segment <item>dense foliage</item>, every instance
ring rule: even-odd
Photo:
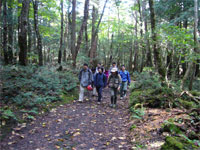
[[[77,85],[77,79],[72,72],[67,71],[59,72],[56,71],[56,68],[50,67],[52,68],[46,67],[29,66],[23,67],[19,66],[10,66],[4,67],[1,73],[3,78],[2,83],[3,83],[2,90],[2,96],[1,107],[0,112],[1,110],[1,116],[2,120],[7,121],[13,120],[17,121],[21,121],[24,119],[33,119],[33,114],[37,114],[42,111],[47,110],[49,105],[50,105],[54,102],[66,100],[65,97],[68,97],[68,100],[72,100],[77,96],[77,92],[73,92]],[[23,113],[31,114],[23,118]],[[68,94],[70,91],[70,95]]]

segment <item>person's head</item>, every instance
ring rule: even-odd
[[[101,63],[98,63],[97,66],[98,68],[101,67]]]
[[[102,73],[103,72],[103,68],[99,67],[98,70],[99,73]]]
[[[85,63],[83,66],[83,69],[86,70],[88,69],[88,64]]]
[[[92,69],[91,69],[94,74],[96,70],[93,66]]]
[[[116,62],[113,62],[112,65],[114,68],[116,66]]]
[[[125,65],[121,65],[123,66],[121,67],[122,71],[125,71]]]
[[[117,68],[112,68],[111,73],[112,75],[116,75],[117,73]]]

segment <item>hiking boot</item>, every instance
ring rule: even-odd
[[[113,104],[108,105],[112,108],[113,106]]]
[[[120,97],[120,100],[124,99],[122,98],[124,97]]]
[[[102,104],[100,103],[102,102],[97,102],[98,105]]]
[[[113,108],[116,108],[116,104],[113,104]]]

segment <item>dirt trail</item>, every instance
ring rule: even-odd
[[[90,100],[79,103],[75,101],[73,103],[64,105],[52,110],[45,116],[37,118],[33,123],[18,131],[15,131],[10,135],[7,136],[11,138],[5,141],[1,142],[1,150],[53,150],[55,149],[66,150],[70,149],[75,150],[102,150],[100,149],[116,150],[120,149],[127,150],[131,148],[131,145],[129,141],[129,119],[130,117],[128,111],[128,99],[124,100],[118,100],[118,107],[114,109],[109,107],[110,102],[110,98],[109,89],[105,89],[103,93],[103,100],[101,105],[97,105],[96,97],[90,99]]]

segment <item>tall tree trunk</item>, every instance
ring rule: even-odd
[[[33,1],[35,0],[31,1],[33,2],[34,14],[34,23],[35,31],[37,39],[37,46],[39,61],[39,65],[42,66],[43,64],[43,60],[42,45],[42,41],[41,36],[39,31],[38,22],[38,5],[39,1],[37,0]]]
[[[61,10],[61,27],[60,40],[60,46],[58,56],[58,63],[61,64],[62,56],[63,42],[63,30],[64,20],[63,7],[63,0],[60,0]]]
[[[71,54],[70,51],[67,57],[67,60],[71,60],[72,59],[71,55],[72,57],[72,37],[71,39],[72,35],[72,12],[70,12],[70,8],[72,7],[72,3],[71,0],[69,0],[68,11],[68,49],[71,50]]]
[[[140,0],[136,0],[138,1],[139,12],[140,16],[140,32],[141,38],[140,43],[141,47],[140,45],[142,52],[142,57],[141,61],[140,70],[138,71],[142,72],[144,67],[144,62],[146,58],[145,57],[145,47],[142,45],[144,45],[143,42],[144,44],[143,30],[143,19],[144,15],[142,10],[141,1]]]
[[[146,10],[147,12],[146,5],[146,0],[144,0],[142,6],[143,15],[144,17],[143,16],[144,20],[145,34],[144,40],[145,38],[146,44],[146,56],[147,54],[146,58],[147,57],[146,61],[146,65],[150,67],[152,67],[153,66],[152,61],[151,51],[150,46],[149,38],[148,27],[148,22],[147,15]]]
[[[88,33],[88,28],[86,23],[85,30],[85,53],[88,53],[89,47]]]
[[[5,64],[8,64],[9,63],[8,54],[8,47],[7,46],[8,40],[7,36],[8,32],[7,23],[8,25],[7,20],[7,1],[5,0],[3,2],[3,45],[2,43],[3,47],[4,59]]]
[[[135,33],[134,48],[134,70],[132,71],[138,71],[136,72],[140,71],[138,69],[138,38],[137,31],[138,33],[138,28],[137,23],[138,25],[137,11],[135,14],[135,20],[136,18],[135,23]]]
[[[96,56],[96,38],[95,31],[96,27],[95,26],[97,19],[97,13],[98,13],[96,8],[94,7],[96,6],[93,6],[92,13],[92,31],[91,35],[92,33],[91,38],[91,47],[89,55],[91,63],[93,64],[91,65],[96,65],[94,64],[95,60],[94,60]]]
[[[158,48],[157,41],[156,26],[156,22],[154,10],[154,2],[153,0],[149,0],[150,14],[151,22],[152,38],[153,42],[154,58],[155,64],[161,77],[162,82],[163,81],[165,80],[165,76],[166,72],[164,67],[163,67],[161,59],[160,52]]]
[[[91,0],[85,0],[84,12],[84,16],[82,22],[82,23],[79,33],[77,41],[77,46],[76,44],[75,52],[73,58],[73,66],[76,67],[76,58],[78,54],[81,44],[83,35],[83,30],[84,32],[85,27],[87,24],[88,17],[89,5],[89,1]]]
[[[19,33],[18,41],[20,49],[19,56],[19,63],[22,65],[26,65],[27,63],[27,30],[28,20],[27,22],[29,8],[30,4],[30,1],[24,0],[22,2],[22,7],[20,16]]]
[[[76,44],[76,0],[72,0],[72,17],[71,32],[71,50],[73,62],[73,65],[75,68],[76,64],[76,55],[75,51],[76,47],[75,42]]]
[[[3,0],[1,0],[0,3],[0,17],[1,15],[2,3]]]
[[[183,61],[182,66],[183,71],[182,74],[184,76],[186,72],[187,68],[186,65],[187,67],[185,60],[185,56],[186,50],[184,47],[183,52],[182,60],[180,61]],[[188,21],[187,18],[184,22],[183,26],[186,30],[188,26]]]
[[[95,51],[97,47],[97,36],[99,31],[99,27],[101,23],[102,17],[103,17],[107,2],[109,1],[107,0],[106,0],[104,4],[104,6],[99,20],[96,28],[94,32],[93,30],[93,35],[94,37],[92,41],[91,42],[90,57],[91,60],[92,58],[92,62],[91,63],[95,65],[95,62],[96,64],[94,57],[95,59],[96,51]]]
[[[32,32],[31,23],[29,19],[28,26],[28,52],[31,53],[32,43]]]
[[[13,0],[10,0],[8,4],[8,15],[9,13],[8,18],[8,55],[9,63],[12,63],[13,59]]]
[[[198,4],[198,0],[194,0],[194,43],[195,41],[194,46],[195,44],[194,51],[196,53],[200,53],[200,48],[197,34],[198,30],[198,18],[199,20],[198,15],[198,7],[199,9]],[[195,76],[198,76],[200,71],[199,68],[200,70],[200,64],[199,66],[200,60],[199,58],[197,61],[195,72]]]
[[[110,55],[108,67],[110,67],[110,64],[112,64],[113,58],[113,43],[114,39],[114,35],[113,32],[111,38],[110,51]]]
[[[132,69],[133,61],[133,42],[131,42],[130,52],[129,63],[129,70],[132,71],[133,67]]]
[[[63,42],[64,40],[63,47],[63,62],[66,62],[66,57],[68,56],[66,56],[68,44],[67,42],[68,40],[68,27],[69,29],[68,24],[68,12],[66,13],[65,22],[65,30],[64,35],[63,39],[64,37]]]

